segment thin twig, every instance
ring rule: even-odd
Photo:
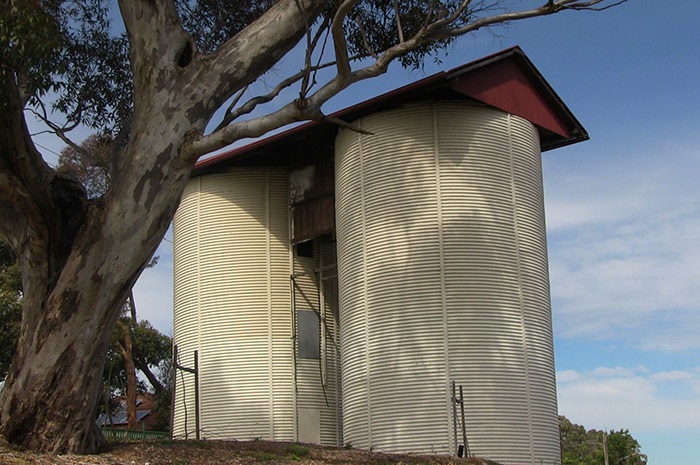
[[[311,71],[310,72],[311,67],[312,41],[311,31],[308,23],[305,19],[305,25],[306,31],[305,35],[307,43],[306,52],[304,58],[303,76],[299,93],[300,99],[304,99],[308,91]],[[295,3],[300,11],[303,11],[302,7],[299,2],[299,0],[295,0]]]
[[[355,16],[355,21],[361,34],[362,39],[366,49],[369,55],[376,59],[380,56],[372,49],[367,36],[366,31],[362,25],[359,16]]]
[[[398,32],[399,42],[404,42],[404,37],[403,28],[401,23],[400,12],[398,2],[398,0],[394,0],[393,5],[394,3],[394,11],[397,28]]]
[[[254,97],[238,108],[234,111],[230,106],[225,116],[217,127],[214,132],[219,130],[227,126],[237,119],[244,115],[251,113],[258,106],[262,104],[268,103],[278,96],[285,88],[289,87],[303,78],[307,70],[303,70],[278,83],[273,90],[266,94]],[[336,65],[336,61],[332,61],[311,67],[313,73]],[[355,55],[349,58],[354,61],[366,57],[365,55]]]
[[[61,127],[49,120],[44,106],[42,103],[40,107],[42,110],[43,114],[41,114],[32,109],[30,111],[39,118],[50,128],[51,132],[57,136],[65,143],[79,153],[89,158],[94,158],[93,154],[89,151],[76,143],[66,135],[69,132],[77,127],[79,123],[76,123],[71,126],[67,126]]]
[[[242,97],[249,87],[247,83],[243,88],[239,90],[237,94],[233,99],[231,103],[227,108],[226,112],[225,113],[226,115],[231,114],[238,103]]]

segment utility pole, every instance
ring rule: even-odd
[[[607,435],[607,431],[606,429],[603,433],[603,439],[604,455],[605,465],[609,465],[609,456],[608,452]]]

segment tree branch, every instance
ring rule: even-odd
[[[231,102],[226,110],[222,121],[217,128],[218,129],[228,124],[236,118],[228,119],[238,110],[235,110],[236,106],[248,88],[248,86],[246,86],[240,89]]]
[[[368,131],[361,128],[338,118],[330,116],[323,115],[322,120],[331,124],[365,135],[375,135],[370,131]]]
[[[170,67],[179,62],[187,44],[193,43],[183,28],[174,2],[170,1],[135,0],[119,0],[119,6],[129,39],[130,47],[130,56],[134,73],[135,91],[139,88],[137,82],[149,79],[148,71],[154,68]],[[138,95],[133,99],[138,103]]]
[[[554,14],[564,10],[596,10],[595,5],[605,2],[607,0],[591,0],[587,1],[571,0],[549,0],[540,7],[514,12],[507,12],[479,18],[463,26],[451,28],[446,27],[460,19],[456,11],[447,18],[435,22],[429,25],[426,29],[426,37],[430,40],[436,40],[463,35],[491,25],[504,23],[541,16],[546,16]],[[463,15],[464,9],[469,2],[465,0],[458,10]],[[605,7],[606,8],[618,5],[628,0],[619,0],[619,1]]]
[[[345,0],[338,8],[334,16],[331,26],[331,31],[334,42],[334,46],[336,59],[337,73],[337,78],[343,81],[347,80],[351,71],[345,36],[345,32],[343,26],[345,19],[352,9],[358,2],[358,0]]]
[[[44,161],[32,141],[24,117],[22,103],[18,87],[10,73],[0,73],[0,212],[3,218],[12,218],[12,221],[0,221],[0,235],[9,242],[23,263],[28,260],[29,266],[37,266],[46,260],[46,249],[49,240],[51,219],[55,219],[51,189],[51,182],[55,173]]]
[[[360,31],[364,46],[367,51],[368,55],[374,57],[372,58],[378,59],[379,55],[372,48],[369,42],[365,28],[362,25],[359,17],[355,17],[354,19],[359,30]]]
[[[242,105],[234,109],[235,101],[229,106],[224,117],[221,122],[214,131],[222,129],[234,121],[242,116],[250,113],[256,109],[259,105],[271,102],[285,89],[308,76],[310,72],[315,73],[318,71],[335,65],[335,62],[330,62],[314,66],[309,69],[305,69],[279,82],[269,93],[252,98]],[[302,89],[305,87],[302,84]]]
[[[607,0],[592,0],[588,1],[572,0],[562,0],[554,3],[561,5],[565,9],[579,10],[602,11],[615,7],[627,2],[627,0],[619,0],[611,4],[600,7],[596,7],[595,5],[599,5]]]
[[[204,99],[200,102],[202,112],[210,116],[232,96],[266,72],[294,47],[307,31],[307,25],[313,23],[328,2],[322,0],[280,0],[260,17],[222,45],[212,55],[200,57],[193,67],[192,78]]]
[[[306,33],[305,31],[306,42],[306,51],[304,59],[303,73],[303,77],[299,94],[301,99],[305,98],[306,94],[308,91],[311,72],[311,60],[313,51],[315,46],[313,43],[318,36],[312,38],[311,29],[307,19],[305,22]],[[296,0],[297,7],[300,13],[303,13],[303,9],[299,1],[300,0]]]
[[[335,76],[310,96],[304,99],[303,105],[292,101],[276,111],[266,115],[246,121],[222,125],[212,134],[191,139],[187,150],[196,156],[221,148],[241,138],[254,138],[287,124],[303,120],[322,120],[331,121],[320,110],[324,103],[352,84],[384,74],[394,60],[411,52],[432,41],[458,36],[487,26],[539,16],[550,15],[566,9],[590,9],[606,0],[596,0],[582,1],[572,0],[548,1],[540,7],[516,12],[509,12],[480,17],[462,26],[449,27],[460,21],[468,10],[472,0],[465,0],[459,4],[457,8],[448,14],[435,16],[435,21],[416,31],[414,35],[384,50],[380,55],[376,55],[373,63],[353,71],[350,66],[342,23],[356,1],[347,0],[342,2],[335,14],[331,27],[335,48],[337,72]],[[253,105],[279,94],[279,90],[300,75],[296,75],[283,82],[266,97],[253,99],[249,103]],[[625,2],[627,0],[619,0],[615,5]]]
[[[155,375],[150,369],[148,365],[135,358],[134,360],[134,364],[138,370],[142,372],[145,375],[149,382],[153,387],[156,394],[160,394],[164,390],[163,386]]]
[[[42,115],[32,110],[33,113],[37,116],[51,129],[51,133],[58,137],[67,145],[77,152],[89,159],[94,159],[93,154],[84,147],[75,142],[65,134],[77,126],[77,124],[68,129],[62,128],[57,125],[48,119],[45,113]]]
[[[396,23],[398,32],[399,42],[404,42],[404,37],[403,28],[401,23],[399,6],[398,1],[399,0],[394,0],[393,2],[394,6]]]

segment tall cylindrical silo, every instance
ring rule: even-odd
[[[463,386],[467,438],[473,454],[510,464],[560,463],[558,426],[540,154],[537,129],[528,121],[489,107],[466,102],[441,102],[410,106],[365,117],[353,123],[371,134],[342,130],[336,141],[336,202],[345,441],[357,447],[396,452],[455,453],[455,426],[461,444],[462,430],[453,421],[450,382]]]
[[[200,420],[202,436],[207,438],[295,440],[295,429],[292,330],[289,301],[290,289],[290,266],[288,222],[288,185],[286,169],[273,168],[237,168],[225,173],[203,175],[192,179],[186,189],[174,220],[174,339],[179,351],[179,364],[192,368],[194,350],[199,353]],[[173,435],[195,437],[194,376],[184,370],[177,373]]]

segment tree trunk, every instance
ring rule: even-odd
[[[127,393],[126,400],[128,429],[134,430],[138,429],[138,424],[136,412],[137,402],[137,391],[136,374],[133,359],[133,351],[131,339],[128,331],[125,336],[125,366],[127,378]]]
[[[100,215],[85,220],[82,234],[74,241],[71,252],[55,278],[51,281],[40,267],[36,272],[30,267],[24,267],[25,298],[19,345],[0,398],[0,432],[10,442],[33,450],[55,453],[76,452],[87,453],[99,451],[104,442],[95,421],[103,368],[112,333],[128,292],[140,273],[143,257],[148,257],[166,230],[171,211],[165,207],[166,213],[155,220],[152,228],[146,228],[147,233],[133,234],[130,221],[125,225],[116,221],[109,225],[106,233],[90,231],[96,225],[103,223]],[[176,204],[177,196],[167,201]],[[135,235],[138,239],[131,244]]]
[[[136,412],[137,393],[136,372],[133,355],[133,346],[130,331],[130,326],[119,320],[118,324],[124,335],[124,344],[118,341],[116,342],[117,348],[124,361],[127,381],[126,397],[127,428],[131,430],[138,430],[138,424]]]
[[[10,443],[36,451],[54,453],[95,453],[105,444],[96,420],[104,363],[115,325],[130,290],[167,229],[193,165],[193,160],[177,162],[179,143],[173,143],[172,126],[193,127],[178,111],[174,117],[153,106],[148,122],[132,140],[128,149],[132,160],[105,198],[87,203],[81,187],[57,175],[45,164],[31,142],[24,121],[17,91],[10,80],[4,80],[7,100],[0,103],[0,155],[0,233],[8,239],[20,257],[24,290],[23,313],[18,347],[0,397],[0,433]],[[165,170],[165,160],[175,158]],[[147,174],[138,177],[132,170]]]
[[[68,451],[97,451],[105,444],[95,421],[101,383],[101,373],[112,327],[101,318],[93,316],[98,313],[109,314],[109,310],[93,312],[90,316],[80,309],[64,321],[57,321],[61,311],[60,307],[42,317],[37,331],[30,335],[28,325],[23,324],[20,348],[13,361],[12,369],[2,393],[2,433],[9,442],[34,450],[54,453]],[[44,328],[57,325],[61,327],[47,333]],[[108,328],[106,337],[100,327]]]
[[[117,315],[105,309],[121,297],[101,298],[102,286],[89,286],[91,278],[84,271],[94,271],[95,264],[82,259],[88,245],[79,248],[73,261],[68,259],[77,228],[84,216],[84,192],[54,174],[42,160],[32,143],[23,118],[19,91],[11,75],[3,74],[0,95],[0,211],[3,218],[0,232],[9,239],[21,262],[24,293],[23,313],[18,346],[0,398],[0,431],[9,442],[44,451],[95,450],[104,442],[94,420],[99,396],[100,378],[110,333]],[[71,284],[69,275],[82,282]]]

